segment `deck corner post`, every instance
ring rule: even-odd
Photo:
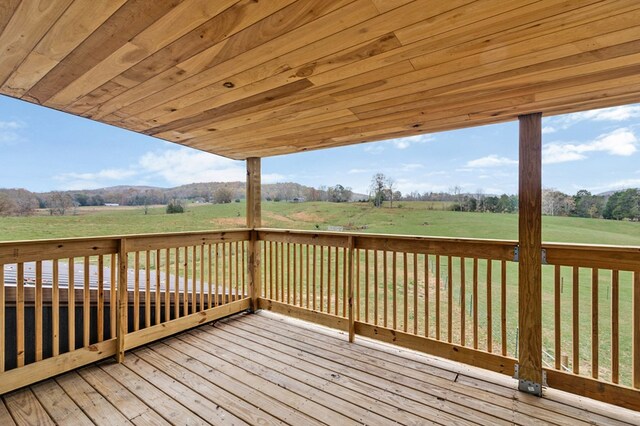
[[[261,227],[261,159],[258,157],[251,157],[246,160],[247,173],[246,180],[246,224],[250,231],[250,239],[248,245],[248,287],[249,297],[251,298],[250,311],[255,312],[258,308],[258,300],[260,293],[261,274],[260,245],[258,238],[257,228]]]
[[[541,196],[542,191],[541,176],[541,112],[519,116],[519,261],[518,265],[519,271],[519,333],[518,386],[519,390],[539,396],[542,395],[543,374],[542,367],[542,291],[541,277],[542,269],[541,215],[542,211]]]
[[[348,243],[349,255],[347,268],[348,278],[348,302],[349,342],[353,344],[355,337],[355,329],[354,306],[354,267],[355,245],[355,238],[352,236],[348,236]],[[359,304],[359,301],[355,302]]]
[[[116,322],[116,361],[121,364],[124,360],[125,346],[125,338],[128,331],[128,286],[127,282],[128,276],[128,264],[126,244],[126,238],[121,238],[119,242],[118,257],[118,279],[117,294],[118,298]]]

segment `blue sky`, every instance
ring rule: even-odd
[[[231,160],[12,99],[0,95],[0,187],[20,187],[35,191],[96,188],[115,185],[146,185],[170,187],[193,182],[245,180],[244,162]],[[403,192],[445,191],[459,185],[464,192],[517,193],[518,123],[502,124],[304,153],[263,159],[263,182],[293,181],[312,186],[343,184],[359,192],[366,192],[373,173],[381,172],[395,180],[398,189]],[[640,104],[545,118],[543,122],[543,185],[570,193],[584,188],[596,193],[628,187],[640,187]]]

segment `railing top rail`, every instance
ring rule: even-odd
[[[487,239],[454,237],[428,236],[401,234],[367,233],[361,232],[337,231],[309,230],[300,230],[271,228],[256,228],[256,231],[266,233],[275,233],[296,235],[308,235],[331,236],[339,238],[346,238],[350,236],[360,238],[374,238],[378,239],[383,238],[402,240],[435,241],[470,243],[491,243],[499,245],[503,245],[514,246],[518,244],[518,240]]]
[[[0,242],[0,264],[86,256],[113,254],[118,252],[120,239],[126,239],[129,243],[126,251],[145,250],[150,250],[154,249],[223,241],[238,241],[248,239],[250,230],[244,228],[181,232],[120,235],[71,238],[11,241]]]

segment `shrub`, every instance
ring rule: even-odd
[[[184,213],[184,208],[182,204],[178,201],[173,201],[169,202],[166,209],[166,213],[169,214],[180,213]]]

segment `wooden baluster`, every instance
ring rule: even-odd
[[[313,244],[313,251],[312,255],[313,259],[312,282],[312,289],[313,293],[312,302],[312,308],[315,312],[316,308],[316,303],[317,287],[316,289],[317,281],[316,282],[317,274],[316,268],[317,258],[317,246]]]
[[[60,330],[59,288],[59,261],[56,259],[52,261],[52,317],[52,356],[58,356],[60,352],[60,344],[59,340]],[[114,337],[115,333],[115,320],[112,324],[111,337]],[[1,327],[2,335],[4,337],[4,327]],[[4,291],[2,291],[0,297],[4,298]],[[3,307],[0,307],[0,312],[4,312]],[[109,309],[115,311],[114,305]],[[0,285],[4,282],[1,278],[0,280]],[[4,367],[4,362],[2,362],[0,367]],[[4,321],[4,315],[2,315],[2,321]],[[2,356],[4,356],[4,350],[2,350]],[[0,266],[0,270],[4,267]],[[111,275],[115,275],[112,271]],[[115,259],[114,255],[111,257]],[[4,338],[2,343],[4,345]]]
[[[374,281],[373,286],[374,284],[374,305],[373,309],[374,317],[374,325],[378,326],[379,315],[378,302],[379,302],[378,267],[378,250],[373,250],[374,270],[374,276],[373,274]]]
[[[562,356],[561,349],[561,267],[558,265],[554,265],[554,337],[555,367],[558,371],[562,369],[561,354]]]
[[[214,278],[215,282],[214,289],[214,306],[219,306],[220,302],[219,303],[220,290],[219,283],[220,285],[219,276],[219,269],[220,265],[219,256],[219,243],[215,243],[213,248],[214,250],[214,255],[213,262],[215,262],[214,271]]]
[[[310,304],[310,272],[309,263],[310,259],[309,252],[310,247],[307,244],[305,247],[306,267],[305,271],[306,275],[305,287],[306,291],[306,303],[305,307],[309,310]]]
[[[408,263],[407,265],[408,256],[406,252],[403,252],[403,300],[403,331],[406,333],[408,330]]]
[[[428,266],[429,259],[429,255],[425,253],[424,256],[424,319],[425,326],[424,331],[424,336],[429,338],[430,334],[429,326],[430,322],[429,308],[430,300],[430,283],[429,264]]]
[[[154,324],[156,325],[161,322],[161,289],[160,285],[161,279],[161,250],[157,249],[155,252],[156,256],[155,263],[155,269],[156,273],[155,280],[155,295],[154,299],[155,303],[155,319]]]
[[[221,304],[225,304],[230,300],[227,293],[226,278],[226,266],[227,262],[226,253],[226,243],[222,243],[221,246],[222,253],[221,254],[221,267],[222,291],[221,295],[222,299]]]
[[[183,311],[182,315],[185,316],[189,315],[189,307],[190,303],[189,292],[189,251],[188,247],[184,247],[184,259],[183,263],[184,277],[184,283],[183,306]],[[192,278],[195,279],[195,277]]]
[[[175,251],[175,262],[174,267],[175,271],[174,284],[174,319],[180,318],[180,281],[179,277],[180,267],[180,248],[176,246]]]
[[[279,242],[281,243],[276,242],[276,271],[278,292],[278,300],[283,303],[285,302],[285,293],[284,289],[285,285],[284,276],[284,242]]]
[[[286,242],[286,280],[287,294],[286,303],[290,305],[292,296],[291,293],[291,271],[292,267],[291,262],[291,253],[290,244]]]
[[[239,299],[241,298],[240,289],[241,280],[239,266],[240,253],[239,252],[239,243],[237,240],[235,243],[235,294],[234,301]]]
[[[269,242],[269,248],[270,254],[269,258],[270,276],[270,298],[274,300],[278,300],[277,285],[277,243],[273,242]]]
[[[355,320],[360,322],[360,253],[359,249],[354,249],[355,261],[355,275],[354,279],[355,293],[354,297],[355,311]]]
[[[591,340],[591,360],[592,378],[598,379],[599,371],[599,270],[596,268],[592,268],[592,316],[591,323],[592,327]],[[639,327],[635,326],[636,330]],[[638,324],[637,322],[633,324]]]
[[[413,302],[414,300],[413,309],[413,333],[417,335],[418,333],[418,257],[417,253],[413,253]]]
[[[388,271],[387,258],[388,258],[386,249],[383,252],[383,325],[385,328],[388,327]]]
[[[335,304],[334,307],[334,311],[335,315],[339,316],[339,260],[340,248],[336,246],[335,261],[335,272],[334,291],[335,289],[334,296],[334,300]]]
[[[303,262],[304,258],[303,253],[303,244],[299,245],[299,262],[298,277],[299,297],[298,302],[298,306],[302,306],[303,304],[303,296],[304,292],[303,287]]]
[[[347,290],[346,294],[343,294],[343,299],[348,299],[348,311],[346,315],[348,319],[348,338],[350,343],[354,343],[355,333],[354,299],[354,284],[353,280],[354,270],[354,265],[355,245],[353,236],[348,236],[348,248],[344,248],[345,254],[348,250],[348,256],[343,264],[344,275],[347,275]]]
[[[140,252],[136,251],[134,255],[134,292],[133,321],[133,330],[135,331],[139,330],[139,313],[140,297],[140,273],[139,269],[140,265]]]
[[[36,277],[34,317],[35,327],[35,360],[40,362],[43,358],[43,291],[42,286],[42,261],[36,261]],[[5,314],[2,310],[0,313]]]
[[[292,299],[293,301],[293,305],[296,305],[297,297],[297,269],[298,271],[297,264],[297,249],[298,245],[297,244],[293,244],[293,256],[292,254],[293,262],[293,281],[292,285],[293,295]]]
[[[0,373],[3,373],[5,370],[5,341],[6,337],[5,330],[5,307],[6,303],[5,296],[5,287],[4,272],[5,264],[0,263],[0,328]],[[54,280],[56,279],[54,272]],[[54,259],[54,265],[56,262]],[[55,313],[52,315],[55,316]],[[55,328],[54,331],[55,334]]]
[[[452,326],[453,318],[453,285],[452,272],[453,270],[452,265],[453,261],[453,257],[447,255],[447,275],[448,273],[447,282],[447,314],[448,342],[452,344],[453,336],[453,324]]]
[[[572,341],[573,347],[572,354],[573,374],[579,374],[580,366],[579,341],[579,267],[573,267],[572,270],[572,308],[573,306],[572,315]]]
[[[473,348],[478,350],[478,342],[479,338],[478,333],[478,259],[474,257],[473,262],[473,296],[472,300],[473,306],[472,312],[473,316]]]
[[[144,302],[145,316],[145,328],[151,326],[151,312],[150,293],[151,271],[150,273],[151,265],[151,259],[150,252],[148,249],[145,253],[145,298]]]
[[[319,299],[320,307],[319,311],[322,312],[324,311],[324,246],[320,246],[320,273],[319,282],[320,286],[319,293]]]
[[[119,242],[118,253],[118,277],[117,286],[118,297],[116,323],[116,332],[114,337],[116,338],[116,361],[121,364],[124,360],[125,348],[125,341],[128,330],[128,271],[129,259],[127,249],[127,242],[125,238],[121,238]]]
[[[191,261],[192,266],[191,299],[191,313],[196,313],[198,309],[197,291],[197,283],[198,279],[197,270],[197,247],[193,245],[192,250],[192,263]],[[202,280],[202,278],[200,275],[199,279]]]
[[[205,302],[204,298],[205,292],[205,246],[200,244],[200,283],[199,306],[199,310],[201,311],[205,310]],[[244,291],[244,285],[243,288]]]
[[[632,299],[632,355],[632,386],[637,389],[640,388],[640,270],[633,271],[633,285],[632,290],[633,294]]]
[[[98,256],[98,267],[97,300],[97,338],[98,342],[104,341],[104,255],[100,255],[102,256]]]
[[[171,294],[170,283],[170,263],[171,257],[170,248],[165,249],[165,277],[164,282],[165,280],[164,293],[164,316],[165,314],[164,322],[171,320],[170,313],[170,298]]]
[[[75,292],[75,270],[74,259],[70,258],[68,261],[68,296],[67,300],[68,322],[68,350],[70,351],[75,350]]]
[[[466,301],[466,279],[465,275],[466,265],[466,258],[461,256],[460,261],[460,345],[465,347],[466,343],[466,311],[465,307]]]
[[[240,263],[241,277],[242,289],[241,293],[243,298],[247,297],[246,278],[247,265],[246,258],[246,241],[242,241],[239,243],[242,249],[241,252],[241,259]],[[260,285],[260,283],[256,283],[256,285]],[[259,251],[259,246],[258,249]]]
[[[612,382],[617,384],[619,381],[619,270],[613,270],[612,273],[611,302],[611,334],[612,332],[611,341],[611,360]]]
[[[493,351],[493,347],[492,324],[493,324],[492,317],[492,260],[487,258],[487,276],[486,280],[487,294],[487,351],[491,353]]]
[[[393,287],[392,296],[393,297],[392,304],[392,321],[393,329],[396,330],[397,328],[397,268],[397,254],[394,250],[392,253],[392,289]]]
[[[330,245],[328,248],[327,275],[327,313],[331,313],[331,286],[332,277],[331,270],[331,262],[332,248]]]
[[[24,264],[21,262],[17,264],[16,287],[16,351],[17,367],[22,367],[25,363],[25,330],[24,307],[25,304],[24,299]]]
[[[503,260],[501,263],[501,343],[501,353],[503,356],[507,356],[507,315],[506,310],[507,298],[506,300],[507,292],[507,272],[506,261]]]
[[[207,273],[208,277],[207,284],[207,308],[210,309],[214,306],[213,301],[213,264],[214,266],[213,249],[212,244],[207,244],[207,256],[208,254],[207,263]]]
[[[440,340],[440,321],[441,317],[440,306],[440,292],[441,284],[440,267],[441,269],[440,260],[440,256],[436,255],[436,272],[435,303],[435,314],[436,316],[435,321],[435,325],[436,329],[435,332],[436,340]]]
[[[84,257],[83,274],[83,282],[84,286],[83,291],[83,346],[88,347],[90,343],[90,274],[90,258],[87,256]]]
[[[370,296],[369,289],[369,250],[365,248],[364,254],[365,266],[364,264],[365,284],[364,306],[365,312],[365,322],[369,324],[369,300]]]
[[[110,302],[109,306],[110,322],[110,338],[115,338],[117,333],[117,306],[118,302],[117,295],[117,289],[116,285],[118,272],[117,259],[115,254],[110,255]]]
[[[347,315],[348,288],[348,273],[349,275],[348,268],[348,249],[343,247],[342,254],[343,252],[342,273],[343,278],[342,305],[342,316],[346,317]]]

